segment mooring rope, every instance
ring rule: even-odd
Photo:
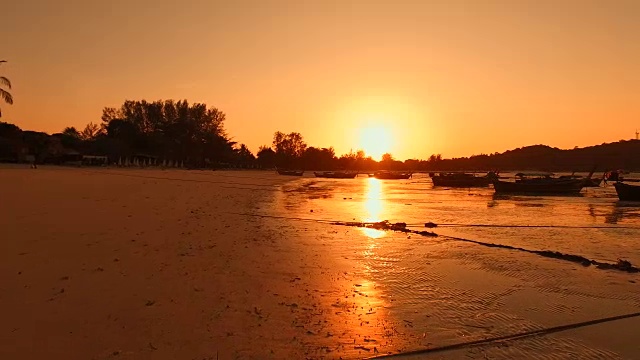
[[[636,317],[640,316],[640,312],[621,315],[575,323],[563,325],[508,335],[479,340],[471,341],[436,347],[384,355],[370,357],[370,359],[382,359],[414,355],[423,355],[447,351],[456,350],[485,345],[490,345],[499,342],[512,341],[535,336],[543,336],[563,331],[609,322]]]
[[[412,224],[407,224],[408,227],[425,227],[429,228],[442,227],[476,227],[499,228],[549,228],[572,229],[627,229],[640,230],[640,227],[614,225],[616,226],[600,226],[596,225],[592,226],[572,225],[521,225],[513,224],[515,225],[501,224],[473,224],[451,223],[440,223],[426,222],[428,223]]]
[[[450,223],[439,223],[427,222],[425,223],[400,223],[412,228],[421,227],[431,228],[442,227],[463,227],[514,228],[550,228],[573,229],[625,229],[640,230],[640,227],[624,226],[614,225],[616,226],[583,226],[561,225],[513,225],[491,224],[472,224]],[[241,213],[227,213],[229,214],[238,215],[291,220],[314,221],[325,223],[345,223],[341,220],[295,217],[279,216],[259,214]],[[354,222],[359,224],[370,225],[378,223],[379,222]]]
[[[580,264],[586,267],[593,265],[600,269],[606,269],[617,270],[632,273],[636,273],[640,272],[640,268],[633,265],[628,261],[620,259],[615,263],[601,261],[589,259],[581,255],[569,254],[548,250],[535,250],[509,245],[486,242],[446,235],[440,235],[431,231],[421,230],[412,230],[408,228],[407,224],[402,222],[392,223],[388,221],[374,222],[361,222],[353,221],[349,222],[324,219],[320,219],[280,216],[244,213],[237,213],[229,212],[226,214],[245,216],[280,219],[299,221],[307,221],[333,225],[366,228],[387,231],[393,231],[414,234],[427,237],[440,237],[452,240],[470,243],[492,248],[498,248],[529,253],[544,257],[567,261]]]

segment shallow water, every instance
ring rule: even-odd
[[[306,178],[298,179],[284,185],[281,203],[273,206],[278,215],[296,217],[345,221],[376,221],[405,222],[420,230],[425,222],[433,222],[441,226],[433,230],[438,234],[452,235],[470,239],[521,247],[534,250],[550,250],[582,255],[588,258],[603,261],[615,261],[620,258],[640,264],[640,203],[619,202],[612,186],[584,189],[581,196],[568,197],[554,196],[496,196],[491,188],[458,189],[452,188],[434,188],[427,175],[418,174],[409,180],[383,180],[361,177],[351,180]],[[447,224],[489,225],[566,226],[586,228],[460,227],[448,227]],[[384,236],[380,231],[362,229],[366,234],[373,237]]]
[[[355,353],[343,348],[344,354],[356,358],[364,357],[372,348],[363,338],[376,338],[379,350],[394,352],[427,348],[524,332],[537,329],[633,312],[640,306],[640,292],[636,285],[638,275],[584,267],[567,261],[545,258],[518,251],[487,247],[446,239],[368,229],[326,225],[322,228],[304,225],[307,220],[404,222],[422,231],[426,221],[442,225],[432,230],[439,234],[520,247],[531,250],[549,250],[584,256],[591,259],[614,262],[621,258],[640,265],[640,204],[619,202],[612,186],[584,190],[582,196],[566,197],[515,196],[495,197],[491,188],[458,189],[434,188],[427,175],[417,175],[411,180],[380,180],[364,177],[349,180],[302,178],[288,181],[261,212],[266,215],[286,217],[284,223],[315,234],[316,249],[310,252],[325,251],[355,267],[353,272],[344,275],[352,282],[353,299],[347,292],[345,306],[363,310],[356,317],[369,320],[354,332],[353,326],[345,325],[346,343],[363,344],[369,350]],[[509,346],[496,346],[435,355],[443,358],[484,357],[510,359],[515,358],[626,358],[640,350],[625,334],[602,325],[585,331],[520,340]],[[576,228],[446,227],[447,224],[524,225],[568,226]]]

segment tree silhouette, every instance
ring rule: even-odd
[[[81,136],[77,129],[74,127],[67,127],[60,133],[66,136],[77,138],[79,139]]]
[[[394,161],[394,160],[393,156],[389,153],[386,153],[382,155],[381,162],[385,163],[386,162],[390,162]]]
[[[81,139],[87,141],[94,140],[100,133],[100,127],[92,122],[90,122],[90,123],[86,125],[85,129],[79,134]],[[74,130],[76,129],[72,128],[70,128]]]
[[[234,162],[243,167],[248,167],[252,165],[256,159],[255,157],[248,148],[245,144],[241,144],[237,149],[234,149],[235,155],[235,160]]]
[[[13,104],[13,98],[11,94],[7,91],[0,87],[0,98],[2,98],[4,102],[5,102],[10,105]],[[4,86],[8,88],[9,89],[11,89],[11,83],[9,79],[3,76],[0,76],[0,86]],[[0,64],[8,62],[5,60],[0,60]],[[0,118],[2,115],[1,109],[0,108]]]
[[[278,131],[274,134],[273,145],[276,155],[276,161],[278,166],[295,166],[304,153],[308,145],[305,143],[301,134],[296,132],[292,132],[288,134],[283,133]]]
[[[335,152],[333,148],[324,148],[308,147],[304,152],[301,159],[303,165],[302,167],[307,170],[324,170],[333,169],[335,166]]]
[[[200,103],[190,104],[185,100],[177,101],[171,100],[150,102],[144,101],[134,101],[126,100],[119,109],[113,108],[104,108],[102,116],[102,126],[111,142],[112,146],[120,152],[124,152],[123,156],[129,156],[138,153],[148,154],[168,160],[179,160],[194,167],[207,166],[216,163],[227,163],[237,159],[237,152],[234,148],[235,143],[228,139],[223,127],[225,114],[217,109]]]
[[[274,168],[276,161],[276,155],[274,151],[269,147],[264,145],[259,148],[259,150],[257,153],[257,159],[258,165],[264,168]]]

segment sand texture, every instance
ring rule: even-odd
[[[363,358],[492,337],[638,311],[640,307],[640,275],[587,268],[537,256],[455,242],[441,238],[429,239],[397,233],[369,234],[359,229],[309,222],[239,215],[254,214],[290,215],[290,196],[304,188],[290,185],[292,179],[263,172],[162,170],[80,169],[48,167],[33,169],[3,166],[0,171],[0,359],[242,359]],[[633,359],[640,354],[637,332],[640,327],[640,317],[560,333],[406,358],[555,359]],[[316,215],[305,208],[308,218]]]

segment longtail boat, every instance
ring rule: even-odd
[[[391,180],[404,179],[408,179],[412,177],[412,173],[402,172],[380,171],[374,173],[374,177],[378,179]]]
[[[327,171],[323,172],[314,172],[315,177],[324,178],[345,179],[351,179],[355,178],[358,174],[357,172],[343,171]]]
[[[291,170],[277,169],[277,173],[280,175],[293,176],[303,176],[304,172],[303,170]]]
[[[584,187],[599,187],[606,176],[606,172],[605,175],[604,173],[602,178],[594,178],[592,177],[595,171],[595,167],[587,176],[588,177],[584,177],[580,175],[575,175],[575,172],[570,175],[564,175],[559,177],[559,179],[579,179],[584,181]]]
[[[584,186],[584,180],[578,179],[571,179],[544,178],[540,179],[529,179],[512,182],[499,180],[494,180],[493,183],[496,194],[514,194],[537,195],[572,195],[579,194]]]
[[[443,187],[461,187],[465,188],[472,187],[487,187],[493,180],[497,179],[497,174],[491,172],[483,176],[477,176],[472,173],[429,173],[434,186]]]
[[[640,201],[640,186],[636,185],[631,185],[620,182],[613,183],[614,184],[619,200],[626,201]]]

